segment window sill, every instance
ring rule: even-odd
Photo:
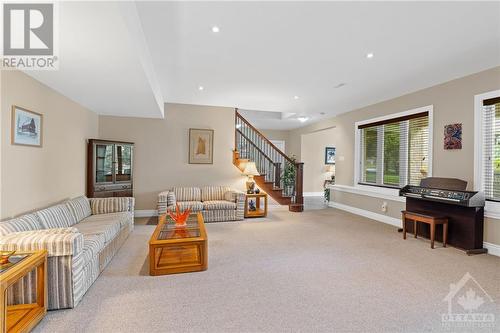
[[[399,189],[383,187],[357,184],[359,185],[354,186],[340,185],[332,185],[327,187],[335,191],[350,193],[360,195],[368,196],[388,200],[400,202],[406,202],[406,197],[399,197]]]

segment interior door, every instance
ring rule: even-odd
[[[272,143],[279,149],[284,153],[285,153],[285,141],[283,140],[270,140],[271,144]]]

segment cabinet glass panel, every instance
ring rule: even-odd
[[[132,147],[128,145],[116,145],[116,157],[115,164],[116,182],[126,181],[131,181],[132,153]]]
[[[113,177],[112,173],[113,169],[113,144],[97,144],[95,148],[96,168],[96,183],[113,182]]]

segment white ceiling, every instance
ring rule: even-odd
[[[64,3],[60,4],[60,70],[56,72],[38,72],[30,74],[98,113],[144,117],[162,117],[161,105],[166,102],[227,106],[250,110],[283,112],[282,117],[261,117],[254,111],[251,119],[258,127],[288,129],[306,125],[317,120],[500,65],[500,2],[308,2],[143,2],[122,4],[111,2]],[[310,119],[303,124],[296,119],[301,115]],[[212,33],[211,28],[215,25],[221,28],[219,33]],[[365,58],[368,52],[374,52],[373,60]],[[342,88],[335,88],[339,83],[347,83]]]

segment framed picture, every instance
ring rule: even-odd
[[[38,147],[42,147],[43,115],[14,105],[12,107],[11,132],[11,143],[17,145],[22,145]]]
[[[457,123],[455,124],[445,125],[444,130],[444,150],[462,149],[462,125],[461,123]]]
[[[214,131],[210,129],[189,129],[189,164],[213,164],[213,147]]]
[[[326,147],[325,150],[325,164],[335,164],[336,147]]]

